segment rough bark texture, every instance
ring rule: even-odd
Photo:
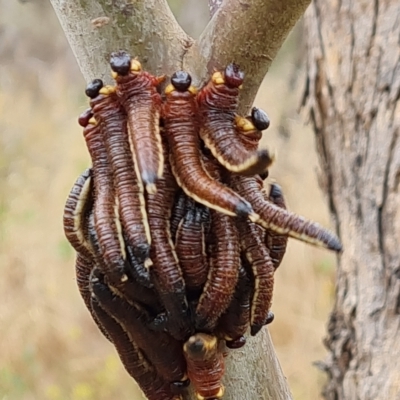
[[[400,399],[400,253],[399,249],[400,227],[399,189],[400,177],[400,41],[400,2],[387,0],[331,1],[315,0],[309,10],[306,20],[308,31],[308,77],[304,101],[315,129],[318,149],[323,171],[321,179],[330,201],[330,208],[337,221],[337,228],[345,248],[338,266],[336,302],[330,319],[326,344],[331,354],[323,367],[328,373],[329,381],[324,394],[328,400],[353,400]]]
[[[106,82],[111,83],[108,61],[110,52],[119,49],[127,49],[143,63],[145,69],[153,73],[170,75],[175,71],[183,68],[192,74],[194,84],[199,85],[207,79],[216,67],[222,67],[235,60],[246,73],[245,85],[241,93],[241,112],[247,112],[271,63],[286,37],[309,4],[311,0],[226,0],[221,4],[216,0],[212,19],[197,42],[184,33],[171,13],[166,0],[68,0],[51,0],[86,80],[101,78]],[[225,382],[227,389],[224,400],[286,400],[292,398],[285,378],[282,373],[266,328],[265,332],[250,340],[243,350],[232,351],[227,360],[227,372]]]

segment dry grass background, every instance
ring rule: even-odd
[[[0,340],[0,400],[87,400],[138,399],[135,385],[121,366],[113,348],[98,332],[79,296],[74,280],[74,254],[64,237],[61,223],[65,198],[76,177],[89,163],[81,131],[76,121],[78,114],[86,108],[87,102],[83,94],[84,83],[51,8],[46,0],[34,0],[25,3],[8,0],[0,0]],[[322,344],[326,322],[333,298],[335,259],[330,253],[291,240],[285,260],[277,273],[273,308],[276,318],[270,329],[284,371],[289,380],[295,400],[318,399],[324,377],[311,363],[326,356]],[[269,112],[273,124],[265,135],[265,142],[278,153],[278,159],[270,175],[283,186],[291,210],[329,226],[327,208],[316,180],[317,158],[312,134],[295,111],[299,100],[299,91],[291,82],[294,74],[301,74],[301,67],[296,67],[294,57],[296,41],[294,37],[270,70],[255,103]],[[198,32],[204,23],[194,24],[192,9],[194,0],[181,6],[176,1],[173,8],[192,31]]]

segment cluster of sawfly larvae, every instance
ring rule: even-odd
[[[341,244],[335,235],[317,224],[287,211],[280,187],[273,183],[267,191],[263,186],[272,158],[267,150],[258,147],[263,132],[269,125],[269,119],[261,109],[253,108],[250,117],[237,116],[238,98],[244,75],[237,65],[229,64],[224,71],[216,71],[201,91],[191,86],[191,76],[185,71],[175,72],[162,94],[157,90],[165,77],[156,77],[143,70],[140,63],[125,52],[112,53],[110,63],[116,86],[106,86],[97,78],[87,86],[86,93],[90,100],[90,108],[81,115],[79,120],[93,165],[77,179],[68,198],[64,214],[64,229],[68,239],[77,252],[76,274],[79,290],[94,320],[105,337],[113,343],[126,370],[136,381],[149,400],[181,399],[188,385],[192,384],[199,399],[215,400],[223,398],[224,357],[228,349],[244,346],[247,330],[254,336],[273,319],[271,308],[274,275],[285,253],[288,236],[336,251],[341,251]]]

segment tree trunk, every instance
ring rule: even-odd
[[[183,68],[192,74],[194,84],[199,86],[206,81],[215,68],[222,68],[234,60],[246,73],[246,80],[241,95],[240,112],[247,113],[254,100],[257,91],[272,62],[286,37],[309,4],[311,0],[241,0],[209,1],[213,17],[197,41],[188,36],[176,22],[165,0],[124,0],[112,2],[108,0],[50,0],[53,6],[74,52],[85,79],[101,78],[107,82],[111,80],[108,61],[111,51],[126,49],[139,58],[145,69],[153,73],[170,75],[175,71]],[[265,328],[256,338],[250,338],[244,349],[230,352],[227,361],[227,370],[224,381],[226,385],[225,400],[290,400],[292,396],[275,354],[268,332]]]
[[[400,253],[399,249],[400,227],[399,187],[400,179],[400,46],[400,2],[387,0],[332,1],[314,0],[305,20],[308,31],[308,78],[303,101],[315,130],[322,171],[321,181],[329,198],[330,209],[336,220],[338,232],[344,245],[344,253],[340,256],[337,278],[336,302],[329,322],[326,345],[330,352],[328,360],[323,366],[330,378],[323,395],[330,400],[355,400],[400,399]]]

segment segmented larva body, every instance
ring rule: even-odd
[[[127,334],[113,316],[110,316],[101,306],[96,297],[92,297],[92,307],[98,319],[110,337],[126,370],[129,374],[137,383],[146,396],[148,400],[176,400],[181,399],[173,394],[168,383],[163,380],[157,373],[153,365],[148,361],[143,353],[135,343],[131,341]]]
[[[195,95],[195,89],[190,86],[191,76],[185,72],[181,71],[172,75],[171,84],[166,89],[166,98],[163,113],[166,135],[168,139],[171,151],[170,161],[173,173],[178,184],[187,195],[203,205],[231,216],[244,216],[254,220],[258,217],[253,211],[249,203],[236,194],[233,190],[214,180],[207,174],[202,164],[200,150],[200,144],[198,134]]]
[[[269,253],[275,269],[277,269],[281,263],[281,262],[286,251],[288,239],[288,235],[282,235],[275,232],[271,230],[266,230],[265,237],[265,243],[269,251]],[[281,189],[279,185],[273,183],[270,188],[269,195],[265,189],[263,189],[264,198],[275,204],[277,206],[283,209],[286,209],[286,205],[284,197]]]
[[[164,77],[158,78],[141,69],[141,65],[136,59],[132,60],[129,53],[123,52],[112,53],[110,63],[117,86],[117,94],[127,113],[131,142],[133,149],[134,164],[137,165],[142,180],[148,193],[155,193],[157,179],[161,178],[164,164],[159,124],[161,108],[161,97],[155,87],[161,83]]]
[[[256,222],[265,228],[280,234],[286,234],[289,236],[314,245],[327,248],[336,251],[342,251],[342,246],[336,235],[318,224],[304,218],[279,207],[264,198],[262,191],[263,181],[258,177],[254,177],[232,176],[232,185],[240,195],[247,199],[252,205],[261,218]]]
[[[68,196],[64,210],[63,222],[64,232],[67,239],[76,251],[89,260],[93,258],[93,252],[85,234],[87,222],[87,215],[93,204],[92,191],[92,174],[91,169],[87,169],[80,175],[74,184]]]
[[[218,336],[226,340],[226,346],[229,348],[241,348],[246,342],[244,335],[246,332],[250,322],[250,295],[253,289],[253,285],[250,279],[249,274],[242,265],[239,270],[239,277],[232,300],[224,314],[220,318],[216,330]]]
[[[115,87],[106,86],[101,88],[98,95],[91,99],[90,104],[93,110],[94,116],[99,123],[102,131],[110,165],[112,169],[114,187],[117,197],[119,205],[119,212],[126,239],[126,245],[130,247],[138,263],[143,264],[145,269],[150,263],[149,256],[151,239],[146,210],[145,205],[143,185],[139,176],[139,180],[136,175],[129,143],[130,142],[126,123],[126,116],[115,92]],[[138,273],[146,273],[139,270]]]
[[[239,234],[234,219],[228,216],[215,211],[211,209],[211,231],[213,234],[213,241],[210,245],[209,271],[206,282],[199,300],[196,310],[196,325],[197,329],[203,329],[211,332],[215,329],[218,319],[227,308],[233,296],[238,279],[238,274],[240,263]],[[211,177],[215,179],[220,178],[219,167],[214,160],[204,157],[204,162],[207,170]]]
[[[200,119],[200,136],[218,162],[228,170],[237,173],[248,175],[252,175],[256,173],[262,172],[273,162],[267,150],[249,149],[245,147],[236,131],[236,127],[235,118],[238,106],[239,88],[243,82],[244,74],[236,64],[229,64],[223,73],[219,72],[214,73],[211,79],[208,83],[199,93],[197,99]]]
[[[115,319],[130,339],[130,341],[135,343],[144,353],[159,375],[167,382],[171,383],[175,381],[180,381],[185,379],[185,362],[181,350],[181,343],[174,339],[168,334],[164,332],[154,332],[148,328],[149,320],[148,316],[139,306],[131,305],[115,294],[110,289],[102,280],[97,273],[93,273],[91,280],[91,291],[103,309],[105,311]]]
[[[206,249],[205,230],[204,215],[206,211],[204,206],[196,203],[192,199],[188,199],[187,210],[186,214],[179,225],[176,237],[176,250],[182,270],[187,290],[191,298],[194,294],[195,298],[201,291],[207,279],[208,271],[208,266]]]
[[[185,282],[183,278],[182,272],[172,239],[170,229],[170,218],[174,200],[177,191],[177,187],[170,168],[169,163],[165,163],[162,178],[158,181],[156,194],[148,194],[147,201],[149,223],[152,235],[151,257],[153,262],[151,272],[156,288],[168,314],[168,325],[172,335],[180,340],[184,340],[191,334],[189,313],[189,309],[186,297]],[[165,145],[165,155],[167,155],[168,151]]]
[[[183,348],[187,364],[187,373],[189,378],[195,389],[198,400],[212,400],[221,399],[224,393],[224,387],[221,381],[225,370],[223,353],[220,349],[220,344],[217,338],[203,333],[198,333],[188,339]]]
[[[238,225],[240,236],[241,249],[248,262],[252,272],[254,283],[254,288],[251,303],[251,314],[250,319],[251,333],[253,336],[258,333],[261,328],[265,325],[271,305],[272,299],[274,280],[274,274],[275,270],[267,248],[264,242],[264,230],[259,226],[249,221],[239,221]]]
[[[94,194],[95,202],[93,207],[96,230],[100,247],[101,256],[104,261],[103,266],[108,278],[114,283],[118,283],[122,280],[126,279],[125,270],[125,246],[122,235],[122,230],[119,218],[115,195],[113,188],[112,176],[112,172],[108,163],[107,154],[104,143],[103,136],[101,132],[100,125],[92,118],[89,123],[84,129],[84,136],[92,161],[92,169],[94,185]]]

